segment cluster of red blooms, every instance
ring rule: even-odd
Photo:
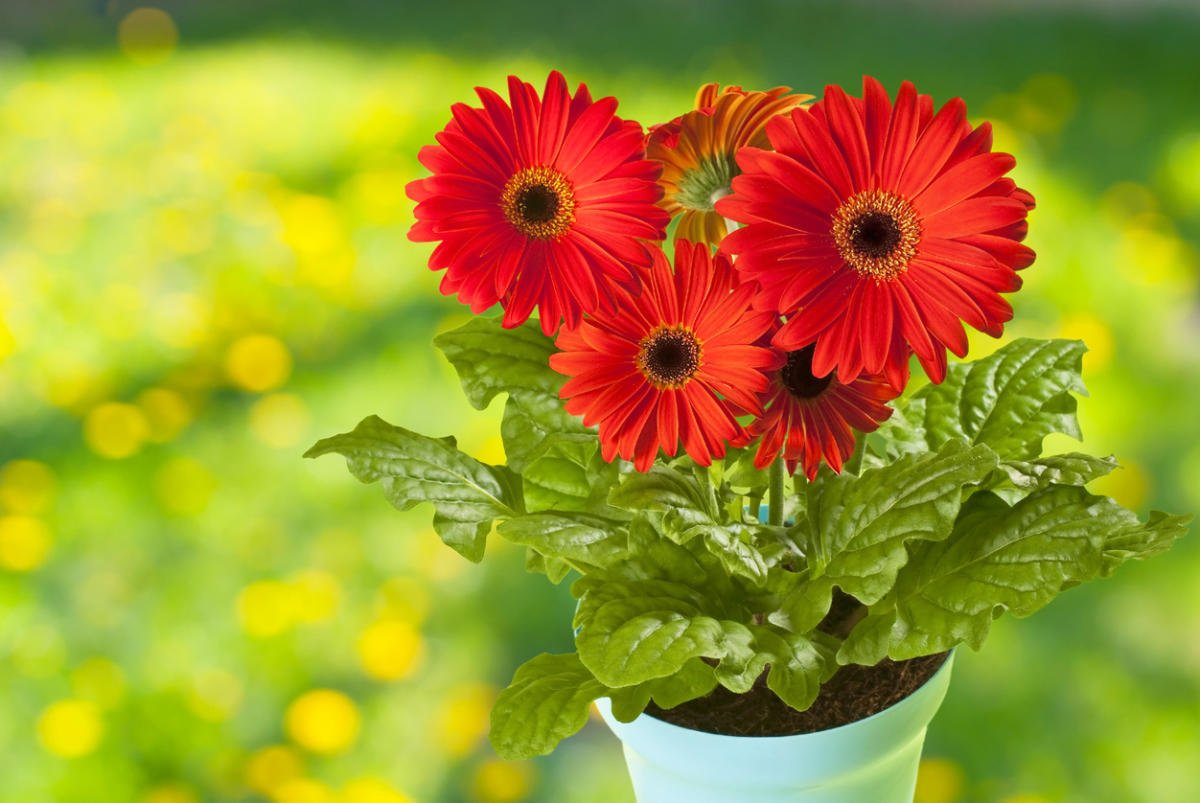
[[[861,99],[831,85],[819,101],[781,87],[760,93],[710,84],[700,89],[695,109],[650,130],[616,116],[616,99],[593,100],[584,85],[571,94],[562,75],[552,72],[540,97],[533,86],[510,77],[508,102],[491,90],[478,89],[482,109],[456,103],[451,120],[419,157],[432,174],[408,185],[416,207],[412,240],[438,242],[428,265],[445,273],[440,287],[478,312],[500,303],[506,328],[521,325],[537,306],[543,333],[558,333],[551,367],[569,377],[562,390],[567,410],[597,427],[605,460],[623,457],[644,472],[662,451],[674,457],[680,447],[701,465],[759,439],[755,462],[761,469],[778,457],[814,478],[822,459],[837,472],[855,448],[855,432],[871,432],[892,413],[887,404],[907,385],[910,356],[914,354],[933,383],[945,379],[948,350],[961,357],[968,348],[963,323],[997,337],[1013,310],[1000,294],[1016,291],[1035,254],[1022,244],[1034,198],[1005,176],[1015,164],[1010,154],[992,152],[990,124],[969,125],[961,98],[935,110],[932,100],[905,81],[893,101],[875,78],[865,78]],[[678,216],[673,267],[660,246],[672,216]]]

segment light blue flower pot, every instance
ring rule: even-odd
[[[689,730],[643,714],[629,724],[614,720],[608,698],[596,701],[602,717],[622,743],[638,803],[778,803],[783,800],[807,803],[912,803],[917,772],[927,726],[939,708],[950,682],[953,654],[923,686],[893,706],[866,719],[821,732],[779,737],[732,737]]]

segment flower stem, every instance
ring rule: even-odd
[[[785,468],[783,459],[779,456],[771,465],[769,469],[769,503],[768,516],[770,525],[783,525],[785,504],[784,491]]]

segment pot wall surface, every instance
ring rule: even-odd
[[[949,684],[954,654],[921,688],[893,706],[865,719],[825,731],[781,737],[734,737],[689,730],[643,714],[629,724],[614,720],[607,697],[596,702],[604,721],[621,740],[638,803],[778,803],[785,801],[809,803],[912,803],[918,766],[927,727],[945,696]]]

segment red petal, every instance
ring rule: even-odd
[[[928,185],[941,169],[959,141],[959,127],[965,121],[966,108],[962,98],[954,98],[945,104],[922,133],[902,171],[897,187],[902,196],[913,198]]]
[[[912,200],[921,216],[930,216],[947,209],[979,193],[1015,166],[1015,160],[1011,155],[1003,153],[985,153],[965,160],[942,173],[923,191]]]

